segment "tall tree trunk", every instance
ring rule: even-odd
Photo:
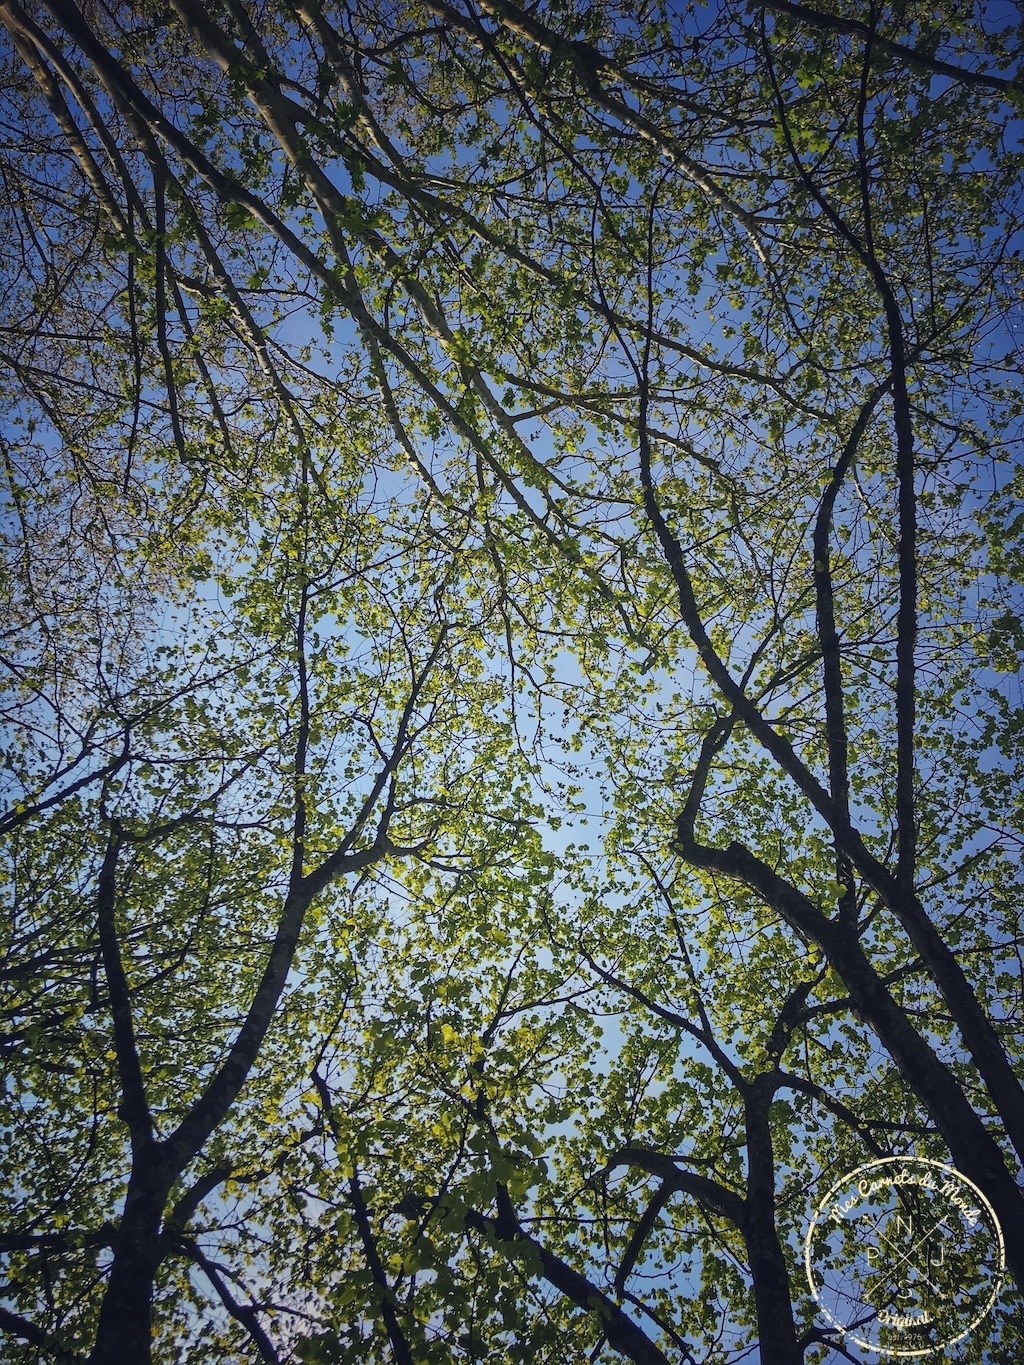
[[[152,1302],[155,1276],[160,1260],[159,1242],[163,1213],[173,1178],[162,1165],[150,1160],[134,1166],[129,1184],[123,1215],[114,1250],[114,1256],[101,1308],[96,1338],[88,1365],[150,1365],[152,1360],[151,1341]]]
[[[751,1273],[757,1317],[760,1354],[763,1365],[802,1365],[802,1353],[798,1345],[792,1307],[791,1290],[787,1265],[776,1227],[774,1189],[774,1156],[767,1113],[775,1090],[769,1075],[758,1079],[769,1083],[767,1087],[755,1083],[746,1096],[746,1129],[748,1164],[747,1194],[744,1201],[741,1228]]]

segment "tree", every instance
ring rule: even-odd
[[[953,1163],[986,1196],[1001,1223],[1012,1286],[959,1357],[1015,1359],[1024,1258],[1024,1100],[1020,1071],[1019,697],[1003,684],[1021,650],[1016,296],[1021,278],[1018,30],[951,6],[836,12],[787,3],[697,9],[443,4],[93,8],[48,0],[31,13],[6,2],[5,195],[18,230],[5,261],[8,473],[17,615],[7,654],[12,703],[9,987],[10,1269],[1,1325],[37,1357],[487,1360],[829,1359],[850,1353],[816,1314],[797,1251],[815,1192],[869,1157],[913,1153]],[[598,804],[599,858],[580,827]],[[70,557],[49,526],[75,525]]]

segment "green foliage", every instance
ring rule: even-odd
[[[13,230],[0,250],[3,490],[4,954],[0,967],[5,1282],[0,1317],[12,1360],[397,1362],[838,1361],[803,1272],[802,1239],[817,1199],[855,1165],[899,1153],[980,1165],[1019,1281],[1023,1261],[1021,1070],[1022,600],[1019,350],[1021,132],[1017,31],[958,6],[845,7],[444,4],[77,6],[56,2],[34,15],[4,7],[0,194]],[[994,1313],[949,1358],[1011,1361],[1022,1346],[1017,1291],[1009,1284]]]

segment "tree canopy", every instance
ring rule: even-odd
[[[0,967],[4,1211],[0,1329],[9,1361],[643,1365],[822,1365],[865,1358],[858,1331],[888,1355],[1009,1364],[1024,1354],[1024,904],[1021,291],[1024,286],[1024,26],[1009,6],[716,0],[712,3],[157,0],[0,2],[0,298],[4,949]],[[899,1287],[857,1324],[828,1316],[804,1269],[810,1220],[829,1191],[859,1167],[898,1158],[957,1170],[990,1212],[988,1261],[948,1260],[917,1275],[933,1314],[898,1323]],[[857,1256],[852,1222],[828,1266]]]

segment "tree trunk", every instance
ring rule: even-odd
[[[123,1215],[114,1250],[114,1256],[101,1308],[95,1343],[87,1365],[151,1365],[152,1302],[155,1276],[160,1260],[159,1242],[163,1213],[173,1178],[154,1161],[134,1165],[128,1188]]]
[[[779,1240],[775,1217],[774,1186],[774,1156],[767,1113],[775,1087],[759,1087],[756,1082],[746,1101],[746,1129],[748,1164],[747,1189],[741,1227],[751,1273],[757,1317],[761,1365],[802,1365],[802,1354],[798,1345],[792,1307],[791,1288],[785,1256]]]

